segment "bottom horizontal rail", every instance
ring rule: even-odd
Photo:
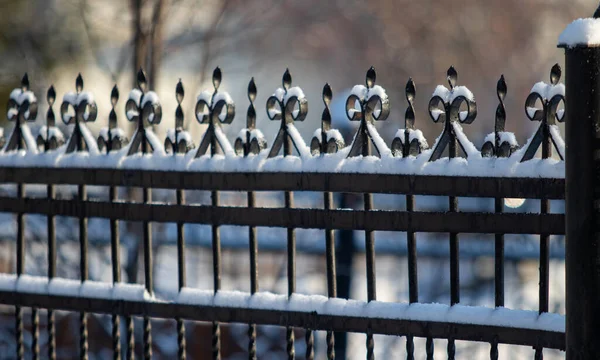
[[[489,342],[559,349],[565,349],[564,316],[550,313],[539,315],[533,311],[464,306],[458,305],[389,303],[373,301],[369,303],[355,300],[331,299],[316,295],[293,295],[290,299],[285,295],[259,293],[252,295],[248,293],[220,291],[215,295],[212,291],[185,288],[174,296],[174,300],[167,301],[150,297],[140,285],[113,285],[106,283],[87,281],[83,284],[73,280],[57,279],[49,282],[44,278],[26,276],[2,275],[0,279],[0,304],[46,309],[171,319],[177,318],[198,321],[232,323],[242,323],[288,327],[309,328],[313,330],[352,332],[391,335],[436,338],[451,338],[457,340]]]

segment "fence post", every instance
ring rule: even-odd
[[[600,42],[594,43],[589,30],[596,25],[600,30],[599,8],[594,15],[594,19],[577,20],[567,27],[559,39],[559,47],[565,48],[566,87],[566,205],[566,354],[568,360],[584,360],[600,359],[600,288],[600,218],[596,215],[600,208]]]

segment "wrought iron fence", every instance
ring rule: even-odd
[[[388,146],[378,133],[376,123],[387,119],[392,108],[384,88],[377,84],[375,68],[367,70],[365,85],[355,85],[344,106],[348,120],[360,123],[348,147],[340,133],[331,126],[333,89],[326,83],[321,94],[324,105],[320,125],[307,146],[294,124],[307,118],[308,103],[301,88],[292,86],[292,76],[286,69],[281,85],[266,102],[266,116],[280,126],[271,146],[257,126],[255,79],[249,81],[246,126],[231,144],[221,127],[235,120],[235,104],[229,95],[220,89],[222,74],[218,67],[212,74],[213,89],[199,94],[193,114],[207,128],[197,147],[184,125],[184,87],[181,81],[176,86],[177,109],[164,143],[151,130],[163,117],[158,95],[148,89],[144,71],[137,73],[138,87],[130,92],[125,105],[125,118],[137,125],[131,141],[117,125],[118,88],[112,88],[108,126],[95,138],[85,124],[98,120],[99,112],[92,94],[84,90],[83,77],[77,77],[75,91],[64,94],[59,117],[73,129],[67,140],[55,123],[56,90],[48,89],[46,123],[35,137],[26,123],[37,118],[38,102],[30,89],[27,74],[9,97],[7,117],[16,124],[0,155],[0,184],[17,184],[16,196],[0,195],[0,211],[16,214],[16,274],[0,276],[0,303],[16,307],[16,358],[25,358],[23,308],[31,308],[32,356],[39,359],[39,309],[47,310],[48,358],[56,358],[55,310],[79,312],[79,357],[88,358],[88,313],[111,314],[114,358],[135,358],[134,317],[143,317],[143,357],[153,357],[152,318],[175,319],[180,360],[186,358],[185,321],[212,322],[211,346],[213,359],[221,358],[220,323],[248,324],[248,358],[256,359],[257,324],[285,326],[287,358],[314,358],[314,331],[326,331],[327,358],[335,358],[334,332],[358,332],[366,335],[367,359],[374,359],[374,334],[405,336],[407,357],[414,359],[416,337],[426,339],[424,351],[428,359],[434,359],[434,339],[447,339],[447,358],[455,358],[457,340],[490,343],[490,359],[499,358],[498,344],[526,345],[535,349],[535,359],[542,359],[544,348],[566,350],[565,316],[549,312],[550,236],[566,234],[565,215],[550,212],[550,199],[566,199],[564,174],[566,151],[557,123],[565,121],[565,86],[560,83],[561,69],[557,64],[550,71],[550,83],[537,83],[524,103],[527,118],[541,123],[533,136],[520,148],[513,134],[505,131],[507,85],[502,75],[496,86],[498,101],[493,129],[479,150],[461,130],[477,118],[477,104],[471,90],[458,84],[458,72],[451,66],[446,73],[448,87],[440,85],[434,91],[428,106],[430,118],[444,127],[431,148],[415,124],[416,85],[411,78],[406,84],[405,123]],[[539,236],[539,311],[505,309],[504,234],[531,234]],[[460,234],[494,234],[495,257],[494,292],[495,308],[461,306],[459,252]],[[409,304],[377,302],[375,231],[407,233]],[[417,247],[418,233],[447,233],[450,252],[450,305],[419,303]],[[337,298],[336,230],[364,230],[367,302]],[[319,229],[324,231],[327,297],[296,293],[296,229]],[[257,227],[286,228],[287,295],[276,295],[259,291]],[[248,227],[250,293],[221,291],[221,246],[220,229],[223,224]],[[157,298],[154,292],[152,223],[176,223],[178,292],[170,299]],[[211,225],[213,289],[194,289],[186,287],[186,223]],[[80,268],[79,281],[57,278],[55,219],[58,215],[79,219]],[[143,223],[144,285],[124,284],[121,277],[119,220]],[[88,218],[108,218],[111,241],[112,284],[88,280]],[[25,275],[25,215],[47,216],[48,277]],[[540,199],[539,213],[505,213],[505,198]],[[404,210],[382,210],[375,207],[372,194],[399,194],[407,197]],[[494,212],[460,211],[458,197],[494,198]],[[448,197],[448,211],[419,211],[415,199],[419,194]],[[323,209],[294,207],[294,192],[322,192]],[[265,191],[284,192],[284,207],[257,207],[256,194]],[[348,209],[335,203],[334,193],[362,194],[363,209]],[[246,206],[225,206],[219,201],[221,191],[247,192]],[[186,190],[211,191],[211,205],[186,203]],[[151,189],[166,189],[176,193],[175,203],[153,202]],[[119,187],[143,188],[143,201],[119,198]],[[56,185],[77,185],[77,196],[72,199],[56,198]],[[88,200],[87,186],[108,187],[108,200]],[[46,185],[47,197],[25,196],[28,184]],[[306,354],[295,354],[295,329],[303,329]],[[126,349],[121,349],[121,319],[126,322]],[[567,64],[568,71],[590,59],[583,56]],[[575,79],[593,88],[592,80]]]

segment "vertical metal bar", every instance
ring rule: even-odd
[[[259,290],[258,279],[257,254],[258,254],[257,233],[256,227],[252,226],[249,229],[249,243],[250,265],[250,288],[251,294],[255,294]],[[256,360],[257,356],[256,349],[256,324],[249,324],[248,333],[249,340],[248,349],[248,356],[249,360]],[[248,192],[247,197],[247,203],[249,209],[255,207],[255,196],[254,192]]]
[[[135,358],[135,341],[134,324],[133,317],[129,316],[125,317],[126,322],[126,326],[127,346],[127,352],[126,356],[128,360],[134,360]]]
[[[600,358],[600,278],[600,235],[600,224],[597,215],[600,205],[600,46],[579,46],[565,48],[566,82],[566,144],[567,148],[565,168],[566,192],[566,324],[566,359],[571,360],[579,359],[588,360]]]
[[[504,234],[497,234],[495,236],[495,307],[504,307]],[[498,359],[498,341],[491,342],[490,359]],[[504,202],[504,198],[495,198],[495,213],[503,213]]]
[[[450,260],[451,304],[451,306],[460,302],[459,284],[459,250],[458,233],[449,233]],[[454,159],[457,155],[457,141],[453,130],[451,127],[450,135],[451,136],[449,144],[449,157]],[[455,343],[453,338],[449,338],[448,341],[447,351],[449,360],[453,360],[455,356]],[[458,199],[454,196],[449,196],[449,212],[458,212]],[[453,126],[448,119],[445,126]]]
[[[335,244],[335,238],[333,229],[325,229],[327,275],[328,297],[333,298],[337,297],[337,283],[336,279],[337,273],[336,269]],[[328,360],[333,360],[335,357],[335,343],[334,334],[332,331],[328,331],[326,335],[327,345],[327,356]],[[333,201],[332,193],[328,192],[324,192],[324,208],[328,210],[332,209]]]
[[[52,214],[47,217],[48,254],[48,278],[50,280],[56,276],[56,258],[57,252],[56,245],[55,218]],[[56,344],[55,321],[55,315],[53,309],[48,309],[47,317],[48,321],[47,327],[48,329],[48,358],[51,360],[56,360]],[[47,185],[47,196],[50,200],[55,198],[55,185]]]
[[[88,243],[87,222],[87,218],[80,216],[79,221],[80,260],[80,278],[82,283],[88,280]],[[88,360],[88,341],[87,314],[84,312],[80,312],[80,360]],[[79,123],[77,123],[74,131],[77,135],[77,150],[81,152],[84,148],[84,142]],[[78,199],[83,202],[87,200],[87,190],[85,185],[78,185]]]
[[[114,219],[110,219],[111,245],[111,253],[112,271],[113,285],[115,285],[121,281],[120,260],[120,250],[119,225],[118,220]],[[112,330],[113,360],[121,360],[121,348],[120,325],[120,319],[118,315],[112,315]],[[115,202],[117,199],[117,188],[112,185],[109,189],[109,197],[111,202]],[[109,148],[108,152],[110,152],[110,140],[109,143]]]
[[[541,314],[548,311],[549,301],[549,235],[545,234],[540,234],[540,245],[539,272],[540,276],[539,289],[539,313]],[[552,153],[551,142],[549,130],[549,126],[545,120],[542,126],[543,141],[542,142],[542,158],[545,159],[551,157]],[[541,198],[540,201],[540,214],[548,214],[550,210],[550,203],[548,199]],[[535,347],[535,359],[539,360],[543,359],[543,347]]]
[[[25,265],[25,256],[24,219],[24,213],[17,213],[17,252],[16,271],[18,278],[24,273]],[[24,338],[23,315],[23,309],[17,305],[16,310],[16,329],[17,351],[17,359],[24,359]],[[24,184],[17,184],[17,198],[21,199],[24,198],[24,190],[25,192]]]
[[[409,302],[414,303],[418,302],[418,275],[417,260],[416,237],[414,231],[407,231],[407,238],[408,260],[409,291]],[[414,360],[414,341],[413,336],[407,334],[406,341],[407,360]],[[406,195],[406,212],[414,212],[414,195]]]
[[[287,228],[287,270],[288,292],[288,296],[291,296],[296,290],[296,237],[294,228]],[[294,360],[295,356],[294,341],[294,330],[291,326],[286,329],[286,335],[288,360]],[[292,154],[292,150],[293,146],[291,137],[288,133],[286,128],[284,132],[284,139],[283,143],[284,149],[284,156],[288,156]],[[294,207],[294,196],[293,192],[287,191],[285,194],[285,208],[290,209]]]
[[[152,230],[150,222],[143,222],[144,252],[144,261],[145,287],[149,294],[153,294],[153,265],[152,242]],[[148,316],[143,317],[144,335],[144,359],[149,360],[152,358],[152,336],[151,331],[152,329],[151,320]],[[151,203],[152,199],[151,188],[143,188],[143,203],[146,204]],[[149,152],[149,145],[144,128],[144,133],[142,139],[142,151],[144,154]]]
[[[185,248],[185,244],[184,223],[180,222],[177,225],[177,246],[178,268],[178,287],[180,292],[186,285],[186,271]],[[184,320],[180,318],[177,318],[178,348],[178,358],[181,360],[186,360],[186,348],[185,325]],[[184,190],[178,189],[176,191],[177,205],[185,205],[185,197]],[[174,151],[175,155],[178,153]]]
[[[368,302],[376,300],[376,288],[375,265],[375,256],[374,233],[370,230],[365,230],[366,267],[367,287]],[[371,152],[370,139],[365,126],[362,126],[361,138],[362,144],[362,156],[370,156]],[[373,334],[368,330],[366,335],[367,359],[370,360],[374,360],[374,343]],[[364,211],[372,211],[372,193],[363,193]]]
[[[220,229],[216,222],[217,219],[213,219],[212,230],[213,271],[214,289],[215,294],[221,289],[221,254]],[[218,322],[213,322],[212,327],[212,350],[213,360],[220,360],[221,356],[220,351],[220,327]],[[218,144],[215,132],[215,125],[212,119],[209,125],[209,129],[211,157],[217,154],[218,148],[217,149]],[[211,191],[211,205],[218,208],[220,200],[218,191]]]

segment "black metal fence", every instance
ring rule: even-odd
[[[220,90],[221,72],[217,67],[213,74],[214,91],[199,95],[194,114],[199,122],[208,126],[197,148],[184,128],[184,114],[181,105],[176,108],[175,128],[169,131],[163,146],[151,130],[163,116],[156,94],[147,90],[144,72],[138,73],[138,88],[131,92],[125,106],[125,115],[138,126],[130,142],[117,126],[116,108],[120,92],[114,87],[108,125],[95,140],[84,124],[97,119],[98,111],[92,95],[83,90],[83,79],[78,76],[75,92],[64,95],[59,117],[74,128],[67,142],[56,125],[53,105],[57,96],[52,86],[47,92],[47,122],[35,139],[25,123],[36,119],[37,103],[25,75],[21,87],[11,93],[7,115],[16,124],[0,157],[0,184],[17,184],[16,196],[0,196],[0,211],[16,214],[16,274],[0,276],[0,303],[16,307],[16,358],[24,358],[24,308],[32,308],[32,356],[39,359],[39,310],[48,310],[48,358],[56,358],[55,310],[80,312],[79,349],[81,358],[88,357],[88,313],[112,314],[114,358],[134,358],[134,317],[143,317],[144,358],[152,358],[152,318],[176,319],[179,358],[186,358],[185,320],[212,322],[212,358],[220,359],[220,323],[248,323],[248,358],[256,359],[256,325],[265,324],[286,327],[287,358],[314,357],[314,331],[327,331],[327,358],[335,358],[334,332],[357,332],[366,334],[367,359],[374,359],[374,334],[405,336],[408,359],[422,351],[433,360],[435,339],[447,339],[447,358],[455,357],[457,339],[490,343],[490,359],[499,358],[498,344],[526,345],[535,348],[535,359],[541,359],[544,348],[566,350],[564,316],[549,313],[549,236],[566,234],[565,215],[550,212],[550,199],[565,199],[565,180],[559,175],[564,168],[565,146],[556,123],[564,121],[565,87],[559,83],[562,71],[557,64],[551,69],[550,84],[536,84],[525,103],[526,116],[541,124],[525,146],[519,147],[513,135],[504,131],[506,84],[501,76],[496,90],[499,101],[493,130],[479,151],[465,136],[460,125],[472,123],[478,114],[475,99],[467,87],[457,85],[457,71],[452,67],[447,71],[448,88],[439,85],[429,103],[429,114],[434,122],[443,122],[443,131],[431,150],[415,125],[413,102],[416,92],[414,81],[407,81],[405,124],[388,147],[378,134],[375,123],[387,119],[391,106],[384,89],[377,85],[375,69],[367,71],[365,86],[356,85],[346,102],[347,118],[360,124],[349,147],[331,126],[331,87],[324,86],[321,125],[307,147],[293,123],[307,118],[308,104],[301,89],[292,86],[291,74],[286,70],[281,87],[266,101],[268,119],[280,122],[280,129],[271,146],[256,127],[256,85],[252,79],[248,86],[247,125],[231,146],[220,125],[234,120],[235,108],[230,96]],[[534,234],[539,236],[539,312],[504,309],[504,234]],[[459,234],[495,234],[495,309],[460,306]],[[420,233],[447,233],[450,250],[450,306],[419,303],[416,243]],[[377,302],[375,231],[406,232],[410,304]],[[364,230],[367,288],[367,302],[337,298],[336,269],[336,230]],[[327,297],[296,294],[296,229],[323,229],[325,246]],[[287,228],[287,296],[259,292],[257,227]],[[248,226],[250,293],[234,293],[221,290],[221,256],[220,229],[222,225]],[[154,297],[152,223],[176,223],[178,295],[169,300]],[[186,288],[186,240],[184,224],[209,224],[212,228],[213,289]],[[121,283],[119,221],[143,222],[144,287]],[[88,218],[110,219],[112,284],[88,281]],[[79,218],[80,280],[57,279],[55,220],[57,216]],[[48,278],[25,276],[25,214],[47,215]],[[504,210],[504,198],[540,199],[539,213],[509,213]],[[406,195],[405,210],[376,210],[372,196],[377,193]],[[448,211],[416,211],[415,195],[447,196]],[[458,197],[494,198],[494,212],[460,211]],[[323,193],[323,208],[294,208],[294,192],[306,191]],[[283,208],[258,207],[255,193],[264,191],[284,192]],[[363,209],[348,209],[335,203],[333,194],[363,194]],[[221,191],[246,192],[246,206],[222,206],[219,195]],[[211,191],[211,205],[186,204],[185,190]],[[152,189],[166,189],[176,192],[176,203],[152,202]],[[118,197],[118,188],[143,188],[142,202]],[[86,186],[106,186],[109,200],[89,200]],[[77,185],[77,198],[56,199],[56,186]],[[26,197],[27,184],[46,185],[47,197]],[[295,354],[295,330],[304,329],[306,354]],[[574,66],[566,56],[570,82],[586,83],[585,77],[569,73]],[[126,349],[121,349],[121,319],[126,322]],[[175,88],[179,105],[185,95],[181,81]],[[414,337],[426,338],[425,349],[415,349]],[[447,169],[458,169],[459,175],[446,175]],[[299,155],[292,161],[284,161],[295,152]],[[542,160],[532,160],[540,149]],[[451,160],[463,154],[467,161]]]

